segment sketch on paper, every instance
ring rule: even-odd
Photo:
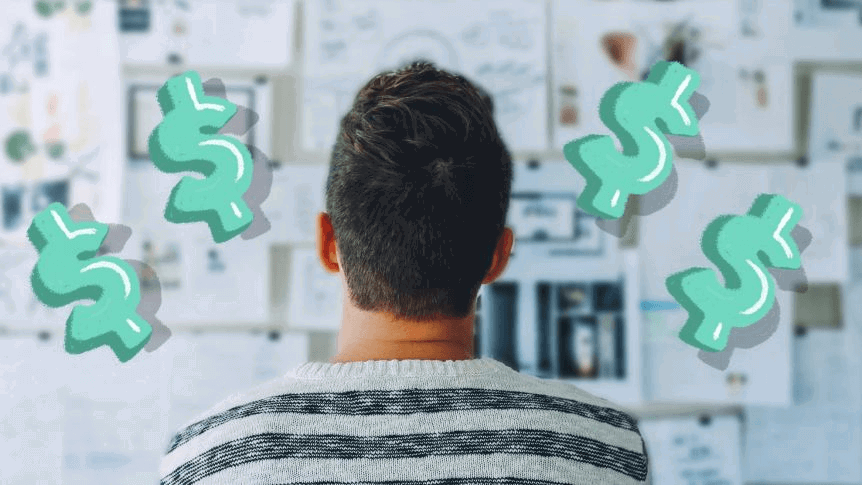
[[[9,22],[0,26],[0,116],[9,121],[0,131],[0,187],[3,219],[0,225],[0,243],[21,247],[27,245],[26,228],[34,215],[52,202],[88,204],[101,221],[119,220],[121,187],[103,181],[121,179],[122,165],[118,163],[122,136],[117,105],[120,85],[115,71],[119,63],[119,52],[109,47],[116,46],[116,30],[103,27],[114,24],[116,11],[112,5],[94,2],[81,2],[59,6],[44,2],[14,2],[7,13]],[[95,51],[102,53],[95,65],[90,54]]]
[[[739,416],[703,416],[696,418],[651,419],[638,422],[650,455],[650,474],[653,483],[671,484],[682,483],[742,485],[741,446],[742,424]]]
[[[294,27],[294,2],[281,0],[160,0],[123,0],[119,9],[121,51],[124,62],[141,65],[184,64],[218,66],[267,67],[282,68],[292,62]]]
[[[307,5],[306,58],[303,102],[304,146],[310,150],[328,150],[334,141],[339,119],[347,112],[359,88],[380,71],[398,68],[417,60],[429,61],[441,68],[462,74],[491,93],[495,107],[495,117],[507,144],[513,149],[544,149],[546,140],[545,85],[547,67],[545,52],[545,3],[532,0],[476,1],[472,4],[478,15],[468,20],[457,12],[465,6],[452,2],[399,2],[397,6],[390,0],[381,2],[364,1],[337,1],[315,2]],[[415,13],[406,20],[399,13],[403,8]]]
[[[540,192],[535,193],[519,192],[512,195],[507,223],[512,227],[518,242],[565,242],[570,253],[601,255],[603,251],[603,238],[608,236],[599,230],[596,224],[596,217],[577,208],[577,195],[572,192],[562,193]]]
[[[555,146],[561,147],[570,141],[591,134],[605,134],[607,130],[597,115],[600,99],[609,88],[619,82],[644,81],[655,62],[665,60],[678,62],[698,72],[702,80],[697,91],[709,100],[709,110],[701,122],[704,145],[712,151],[734,150],[779,151],[792,149],[791,63],[774,60],[759,47],[741,46],[747,40],[735,29],[739,17],[749,15],[736,9],[734,2],[717,1],[693,2],[601,2],[592,0],[555,3],[555,73],[554,92]]]

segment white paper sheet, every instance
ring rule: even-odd
[[[439,67],[461,73],[488,90],[494,99],[496,121],[509,148],[517,150],[541,150],[547,146],[546,94],[546,19],[544,2],[533,0],[510,0],[458,2],[450,0],[420,1],[327,1],[305,3],[304,43],[303,146],[310,150],[329,150],[334,142],[339,120],[348,110],[359,88],[380,71],[395,68],[419,56],[433,62]]]
[[[191,65],[285,68],[292,63],[295,31],[294,2],[279,0],[232,0],[228,2],[221,0],[171,1],[165,2],[145,2],[144,12],[150,16],[148,29],[143,32],[124,31],[120,37],[124,63],[135,65],[167,65],[170,54],[180,54],[183,63]]]
[[[810,107],[811,117],[809,132],[809,155],[811,160],[830,159],[838,157],[845,158],[862,156],[862,76],[850,74],[822,73],[815,73],[812,79],[812,91]]]
[[[696,91],[709,99],[709,110],[699,122],[705,148],[710,153],[726,151],[787,151],[793,148],[792,105],[792,73],[790,63],[784,58],[774,56],[775,49],[766,49],[757,41],[739,35],[739,13],[734,2],[722,1],[675,2],[631,1],[602,2],[591,0],[553,2],[555,28],[553,101],[554,149],[561,149],[566,143],[590,134],[611,135],[598,116],[601,96],[616,83],[624,81],[641,81],[641,75],[660,59],[666,38],[680,21],[687,20],[700,40],[688,44],[692,51],[698,50],[697,58],[688,64],[700,75],[701,81]],[[627,33],[633,43],[624,69],[617,67],[603,48],[604,35]],[[774,32],[762,33],[764,39],[772,39]],[[572,106],[577,114],[574,121],[571,116]]]
[[[812,238],[811,243],[802,253],[802,264],[808,282],[843,282],[847,280],[849,267],[848,252],[848,226],[846,185],[842,181],[846,176],[846,167],[843,158],[816,159],[805,168],[788,165],[774,168],[770,174],[770,192],[779,194],[800,205],[804,214],[798,224],[810,230]]]
[[[3,397],[0,402],[0,477],[5,485],[27,485],[35,483],[61,483],[61,478],[64,411],[61,387],[65,382],[63,370],[69,357],[62,347],[62,335],[55,331],[49,341],[42,341],[33,336],[0,338],[0,393]]]
[[[658,419],[642,420],[637,424],[644,437],[650,459],[650,478],[652,483],[666,485],[706,485],[711,484],[742,485],[741,450],[741,424],[738,416],[710,416],[708,421],[702,422],[696,418]]]
[[[0,105],[4,108],[0,117],[0,138],[5,148],[0,153],[0,205],[3,209],[0,224],[0,245],[27,246],[26,231],[33,217],[51,202],[60,202],[69,207],[79,203],[87,203],[98,221],[117,222],[121,209],[121,186],[114,182],[123,178],[122,150],[125,134],[122,128],[120,65],[116,28],[116,7],[110,2],[94,2],[88,12],[79,14],[72,4],[48,17],[37,15],[33,2],[12,2],[4,8],[4,21],[0,27]]]
[[[309,164],[302,165],[282,165],[274,169],[272,187],[270,194],[261,207],[272,227],[265,237],[272,242],[311,243],[316,240],[317,213],[325,211],[325,186],[329,165]]]
[[[789,484],[834,483],[859,483],[862,479],[862,462],[859,458],[862,454],[862,415],[858,408],[812,407],[772,408],[750,407],[745,409],[747,414],[744,445],[745,479],[747,483],[785,483]]]
[[[343,308],[341,283],[338,274],[333,274],[326,271],[317,257],[316,250],[296,248],[292,252],[290,267],[291,276],[288,288],[288,322],[291,328],[338,330],[340,328]]]
[[[735,348],[724,371],[720,370],[702,361],[698,356],[699,350],[681,340],[678,335],[680,330],[688,318],[688,314],[683,308],[644,311],[645,393],[647,400],[662,402],[733,404],[756,404],[786,406],[792,402],[792,356],[790,351],[793,316],[792,293],[777,289],[775,302],[780,308],[780,317],[775,331],[767,340],[751,348]]]
[[[767,165],[758,165],[746,163],[720,163],[713,169],[700,162],[685,161],[674,165],[678,176],[677,191],[666,206],[649,215],[640,217],[638,229],[640,240],[639,249],[642,255],[644,290],[644,300],[673,300],[665,286],[666,278],[675,273],[694,267],[714,267],[702,252],[701,237],[708,224],[721,215],[739,215],[747,213],[759,193],[770,192],[770,174],[772,169]],[[807,254],[803,251],[803,265]]]

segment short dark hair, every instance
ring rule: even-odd
[[[492,261],[493,253],[504,228],[511,192],[512,160],[493,119],[493,107],[488,94],[461,75],[449,73],[423,61],[376,75],[357,93],[350,111],[341,119],[338,136],[334,144],[326,186],[326,210],[330,217],[352,303],[364,311],[392,311],[398,318],[424,322],[437,317],[464,318],[470,314],[480,287]]]

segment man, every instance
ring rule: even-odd
[[[490,358],[474,359],[473,324],[479,286],[493,282],[505,269],[513,242],[512,230],[504,226],[511,190],[512,162],[493,120],[491,104],[465,79],[421,62],[374,77],[358,94],[351,110],[341,121],[326,185],[326,211],[317,217],[318,252],[325,269],[340,276],[345,299],[337,352],[330,362],[306,362],[280,378],[241,395],[232,396],[180,431],[172,441],[161,468],[162,484],[294,484],[298,483],[501,484],[646,484],[647,454],[635,421],[612,404],[566,383],[524,375]]]

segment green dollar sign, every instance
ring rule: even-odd
[[[192,70],[168,80],[158,92],[157,98],[165,117],[153,131],[149,139],[149,149],[152,160],[157,168],[166,173],[193,171],[205,175],[203,179],[186,176],[173,188],[165,210],[165,217],[169,222],[180,223],[203,221],[208,224],[215,242],[224,242],[243,232],[253,222],[253,213],[241,197],[249,189],[253,176],[253,166],[251,154],[245,146],[233,137],[216,134],[236,113],[236,105],[226,100],[204,95],[199,75]]]
[[[135,312],[140,302],[139,283],[134,269],[122,259],[108,256],[94,257],[108,232],[108,225],[95,222],[74,222],[63,205],[55,202],[35,216],[28,230],[28,238],[40,254],[31,277],[34,293],[45,304],[56,309],[78,300],[94,300],[96,304],[75,306],[66,322],[65,349],[71,354],[79,354],[103,345],[109,345],[121,362],[129,361],[149,340],[152,330],[149,324]]]
[[[779,195],[761,193],[745,216],[721,216],[712,221],[703,233],[702,248],[705,255],[721,271],[726,283],[723,287],[712,269],[694,268],[669,276],[666,281],[666,286],[673,297],[688,311],[689,317],[680,334],[681,339],[691,345],[710,352],[722,351],[726,346],[731,328],[751,325],[765,316],[774,304],[774,285],[764,266],[786,269],[799,269],[802,258],[790,233],[802,216],[802,208]]]
[[[672,171],[672,146],[663,133],[694,136],[699,132],[698,120],[689,102],[690,97],[701,81],[697,73],[676,62],[660,61],[653,66],[647,79],[639,83],[625,82],[616,84],[607,91],[600,102],[600,119],[620,139],[624,153],[618,152],[612,138],[607,135],[590,135],[568,143],[564,148],[564,156],[586,180],[585,189],[578,198],[578,205],[585,211],[604,218],[618,218],[623,215],[626,203],[630,194],[644,194],[660,186]]]

